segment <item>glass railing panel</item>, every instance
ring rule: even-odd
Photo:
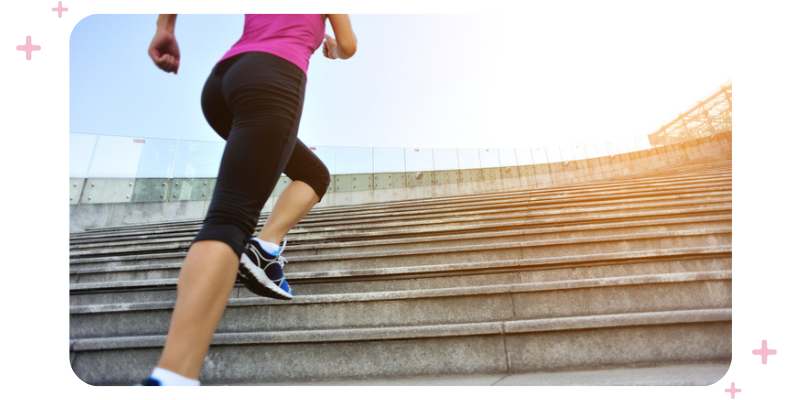
[[[562,162],[563,160],[561,152],[559,148],[557,147],[547,147],[546,150],[547,160],[548,158],[549,163]]]
[[[207,178],[216,177],[218,173],[220,163],[226,142],[206,141],[195,141],[181,140],[178,144],[177,156],[175,158],[175,165],[173,173],[173,178]]]
[[[92,156],[98,136],[93,134],[70,133],[69,162],[70,178],[86,178],[87,176]]]
[[[599,155],[596,144],[594,143],[586,142],[588,143],[582,143],[582,147],[587,159],[597,158],[601,156]]]
[[[334,146],[309,146],[309,149],[321,160],[328,170],[330,174],[334,174],[336,161],[336,155]]]
[[[533,148],[532,151],[534,164],[546,164],[550,162],[547,156],[547,153],[545,148]]]
[[[637,144],[635,140],[629,139],[630,140],[626,140],[625,143],[627,148],[627,152],[634,152],[639,150],[637,146]]]
[[[624,142],[616,141],[614,141],[612,147],[612,148],[616,150],[615,154],[621,154],[627,152]]]
[[[433,162],[433,153],[431,148],[405,148],[406,172],[433,171],[434,167]]]
[[[594,145],[596,150],[599,157],[606,157],[611,155],[606,143],[602,142],[603,143],[595,143]]]
[[[609,142],[605,142],[602,144],[605,148],[609,156],[610,155],[615,155],[620,154],[621,151],[619,149],[617,143],[612,141],[607,141]]]
[[[575,160],[584,160],[588,158],[585,147],[581,145],[575,145],[577,146],[572,146],[572,150],[574,155]]]
[[[457,150],[452,148],[438,148],[433,150],[433,156],[434,170],[440,171],[447,170],[455,170],[459,169],[459,165],[458,154]]]
[[[636,138],[636,145],[638,150],[648,150],[654,147],[650,145],[650,140],[646,137]]]
[[[500,167],[500,162],[499,158],[498,149],[491,149],[483,148],[479,149],[480,159],[481,168],[493,168]]]
[[[571,161],[602,157],[652,148],[646,135],[633,138],[599,143],[581,142],[572,146],[529,148],[475,149],[431,148],[387,148],[308,146],[323,162],[332,174],[380,173],[489,168]],[[70,133],[70,177],[144,178],[169,178],[216,177],[225,143],[221,141],[191,141]]]
[[[562,146],[558,148],[562,157],[562,161],[567,162],[573,161],[577,158],[575,158],[574,150],[574,146]]]
[[[479,149],[467,149],[461,148],[456,151],[458,151],[458,155],[459,165],[460,169],[476,169],[481,168]]]
[[[176,155],[178,147],[178,141],[169,139],[159,139],[147,138],[142,149],[140,157],[139,164],[136,174],[136,178],[173,178],[173,167],[176,160]]]
[[[342,147],[336,146],[336,162],[334,174],[360,174],[373,172],[372,147]]]
[[[515,153],[518,161],[518,165],[530,165],[534,164],[532,152],[530,148],[515,148]]]
[[[140,138],[113,136],[99,136],[96,145],[93,158],[89,168],[88,177],[97,178],[135,178],[138,169],[140,156],[146,140]]]
[[[515,166],[519,165],[516,154],[515,149],[511,148],[502,148],[498,150],[500,166],[504,167]]]
[[[373,151],[373,157],[374,173],[400,172],[405,172],[405,152],[403,148],[386,148],[376,147]]]

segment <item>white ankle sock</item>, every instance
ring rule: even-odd
[[[156,367],[151,374],[151,378],[159,381],[162,386],[200,386],[200,381],[191,379],[178,374],[162,368]]]
[[[272,255],[276,255],[280,249],[280,246],[277,244],[265,241],[260,239],[256,237],[252,238],[259,243],[263,250],[267,252]]]

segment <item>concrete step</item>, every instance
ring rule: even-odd
[[[689,182],[671,182],[669,186],[663,186],[656,188],[641,184],[636,185],[629,182],[625,184],[599,188],[599,187],[567,189],[544,193],[498,193],[488,196],[477,198],[456,198],[416,200],[415,203],[378,205],[359,209],[314,215],[309,215],[308,222],[324,222],[337,219],[347,219],[364,215],[380,216],[402,214],[441,212],[487,208],[495,208],[499,205],[510,204],[549,204],[570,201],[597,201],[605,199],[615,199],[634,198],[638,196],[649,194],[660,194],[666,191],[674,191],[679,194],[683,189],[690,193],[693,188],[698,192],[717,186],[723,187],[730,186],[730,178],[715,178]]]
[[[217,329],[218,333],[364,328],[467,323],[596,315],[731,307],[731,271],[712,271],[586,279],[518,284],[492,285],[438,289],[298,296],[291,301],[281,301],[258,297],[231,299]],[[127,336],[166,335],[174,303],[170,302],[70,306],[70,339]]]
[[[720,271],[731,270],[731,249],[729,245],[710,248],[691,248],[570,256],[530,260],[497,261],[481,264],[470,263],[398,268],[380,268],[369,270],[331,271],[323,273],[301,273],[287,272],[287,277],[298,295],[337,294],[465,287],[500,284],[547,282],[551,281],[674,273]],[[70,305],[81,305],[175,301],[177,278],[153,280],[134,280],[70,284]],[[233,290],[231,298],[257,297],[240,283]]]
[[[505,321],[441,325],[297,331],[231,333],[216,333],[199,378],[207,384],[246,382],[276,382],[296,380],[395,377],[425,375],[513,373],[650,364],[705,362],[729,363],[731,356],[731,308],[724,308]],[[80,339],[70,340],[71,366],[79,378],[93,385],[129,385],[141,380],[157,362],[165,336],[150,336]]]
[[[574,224],[597,223],[605,223],[623,221],[630,221],[654,218],[661,218],[666,220],[672,217],[723,215],[730,215],[732,208],[728,206],[718,206],[700,210],[693,208],[683,208],[655,211],[626,211],[611,213],[599,213],[589,216],[565,217],[557,216],[550,218],[533,221],[528,220],[492,223],[485,223],[451,227],[417,226],[389,231],[349,232],[339,233],[292,235],[286,237],[294,243],[304,241],[311,243],[344,242],[348,241],[359,240],[417,237],[426,237],[460,233],[463,234],[511,229],[534,225],[541,228],[567,226]]]
[[[286,237],[289,244],[313,244],[359,240],[430,236],[435,235],[462,234],[510,229],[533,226],[545,228],[549,225],[563,226],[580,224],[652,218],[679,217],[677,213],[689,216],[716,215],[730,213],[730,199],[724,198],[699,202],[689,201],[666,202],[657,204],[652,207],[637,207],[633,205],[590,207],[568,210],[560,210],[528,211],[505,214],[500,218],[476,216],[460,216],[456,215],[436,220],[443,222],[439,225],[414,223],[386,223],[361,225],[347,229],[328,231],[321,229],[314,229],[310,232],[301,228],[294,228]],[[78,256],[72,257],[71,262],[75,264],[91,259],[105,256],[104,251],[82,253]],[[162,238],[155,238],[148,241],[140,241],[136,242],[157,244],[161,242]],[[180,249],[173,244],[165,246],[167,252],[171,248]],[[119,246],[123,246],[130,242],[122,242]],[[190,241],[193,236],[183,239]]]
[[[436,227],[422,228],[412,227],[404,231],[390,233],[386,232],[332,234],[321,236],[332,245],[337,242],[351,242],[356,241],[365,242],[385,240],[408,241],[422,241],[451,236],[466,237],[471,234],[486,234],[521,229],[529,234],[544,233],[571,232],[583,226],[589,232],[595,229],[603,229],[603,226],[616,227],[623,226],[617,224],[634,224],[630,226],[646,226],[660,223],[665,226],[686,222],[686,218],[706,218],[712,221],[731,218],[731,207],[720,207],[699,212],[691,209],[683,209],[649,212],[629,212],[606,214],[599,214],[593,217],[563,218],[558,217],[546,220],[538,220],[534,222],[523,221],[489,224],[482,224],[446,229]],[[292,254],[295,243],[310,243],[301,238],[296,241],[294,237],[290,237],[291,246],[287,246],[287,256]],[[73,260],[73,267],[77,268],[82,265],[77,260]],[[133,256],[126,259],[135,259],[149,256]],[[156,254],[148,257],[161,257]],[[92,259],[86,259],[91,265]]]
[[[77,258],[85,256],[93,256],[98,254],[150,251],[156,252],[169,249],[188,248],[196,231],[184,237],[172,238],[154,238],[150,237],[146,239],[71,245],[70,258]],[[731,200],[731,190],[709,191],[704,190],[700,193],[670,194],[637,198],[637,204],[647,204],[673,200],[697,200],[701,201],[718,200]],[[470,216],[495,215],[517,212],[551,209],[555,207],[539,203],[533,205],[525,204],[515,205],[508,203],[500,206],[496,205],[479,210],[467,211],[455,209],[448,211],[447,215],[456,215],[462,217]],[[434,217],[433,213],[425,215],[419,212],[414,212],[415,215],[405,215],[401,213],[393,213],[380,217],[370,218],[349,219],[342,221],[333,221],[321,226],[334,227],[343,227],[367,221],[371,223],[408,220],[416,220]],[[557,204],[560,208],[572,206],[599,206],[604,205],[627,204],[627,200],[598,200],[593,202],[569,203]],[[302,225],[307,228],[321,225],[318,223]]]
[[[361,232],[378,229],[386,231],[392,228],[404,228],[410,226],[436,225],[441,226],[457,226],[477,222],[493,222],[542,219],[554,216],[590,216],[597,213],[601,213],[628,210],[660,210],[679,207],[689,207],[699,209],[706,207],[725,206],[731,204],[731,199],[727,196],[720,196],[707,199],[689,199],[657,201],[640,203],[636,202],[607,205],[586,205],[557,207],[548,207],[503,213],[478,215],[461,215],[454,213],[447,215],[432,216],[428,218],[410,221],[382,221],[340,226],[298,226],[291,233],[301,237],[305,234],[310,234],[328,232]]]
[[[716,383],[726,375],[730,367],[730,363],[664,363],[657,365],[635,365],[623,367],[610,367],[595,369],[518,373],[478,374],[455,374],[451,375],[391,377],[381,378],[292,381],[286,382],[249,382],[229,384],[231,386],[269,386],[273,385],[310,386],[707,386]]]
[[[713,174],[715,175],[685,177],[681,178],[657,178],[642,180],[626,180],[622,182],[606,182],[548,188],[544,189],[529,189],[510,191],[503,191],[457,196],[441,197],[377,203],[372,203],[356,206],[341,206],[341,209],[322,208],[312,210],[310,217],[354,214],[370,212],[383,212],[389,210],[421,208],[426,209],[434,209],[438,207],[446,207],[466,205],[509,199],[522,199],[530,197],[543,199],[592,194],[604,195],[609,193],[660,188],[678,187],[697,183],[720,184],[730,183],[731,174]]]
[[[582,218],[590,218],[600,214],[610,215],[636,211],[665,211],[679,208],[685,212],[698,213],[709,211],[716,211],[731,207],[731,199],[726,197],[704,200],[685,200],[663,201],[640,205],[635,203],[603,206],[585,206],[560,209],[556,208],[540,210],[513,212],[493,215],[460,216],[456,214],[429,218],[429,220],[368,223],[343,227],[315,227],[307,228],[299,226],[292,229],[287,236],[287,241],[332,241],[334,237],[342,238],[359,234],[403,236],[442,232],[467,227],[474,229],[475,225],[518,222],[531,223],[535,221],[542,223],[555,219]],[[196,232],[189,235],[183,238],[192,238]],[[147,234],[136,239],[148,238]],[[107,237],[105,240],[114,240]]]
[[[629,197],[613,196],[604,197],[598,196],[571,199],[567,201],[561,200],[543,200],[525,199],[521,201],[513,202],[509,201],[469,207],[464,206],[435,210],[422,210],[410,212],[395,212],[376,215],[364,215],[348,217],[328,218],[321,221],[314,220],[303,224],[302,228],[310,229],[318,227],[325,227],[329,228],[350,226],[370,223],[370,224],[393,221],[423,221],[430,218],[439,218],[454,214],[460,216],[490,216],[515,212],[560,209],[567,210],[572,208],[622,205],[634,203],[644,206],[670,201],[693,200],[697,201],[726,199],[731,196],[730,185],[713,191],[706,188],[689,191],[680,191],[687,194],[667,194],[661,193],[651,196]],[[613,197],[617,199],[605,200]]]
[[[699,159],[659,161],[673,166],[612,179],[547,188],[315,209],[289,236],[287,275],[298,295],[290,302],[261,298],[237,284],[213,341],[200,378],[206,384],[270,384],[297,381],[363,380],[440,375],[518,375],[556,371],[686,363],[729,364],[731,355],[732,196],[729,152]],[[70,362],[78,377],[93,384],[132,384],[144,378],[159,358],[175,297],[176,278],[188,243],[200,225],[199,219],[105,229],[71,235],[70,292]]]
[[[627,179],[647,179],[662,176],[678,176],[691,175],[699,173],[712,173],[720,171],[727,172],[731,170],[731,160],[730,154],[726,157],[714,157],[704,160],[673,160],[672,165],[666,168],[658,168],[636,171],[629,171],[625,174],[618,174],[605,178],[606,181],[617,181]]]
[[[488,244],[506,241],[518,241],[538,238],[573,237],[615,233],[624,233],[647,232],[658,230],[671,230],[692,229],[704,227],[731,227],[731,217],[724,215],[710,215],[663,219],[654,218],[650,219],[618,222],[572,225],[561,227],[538,228],[538,224],[524,224],[514,227],[505,226],[507,230],[489,230],[473,233],[445,234],[437,236],[388,239],[380,239],[319,243],[300,241],[293,241],[284,249],[284,256],[350,253],[366,250],[399,250],[448,246],[458,243],[465,244]],[[116,256],[183,251],[188,250],[192,240],[177,241],[169,240],[165,241],[159,240],[120,244],[102,249],[75,251],[71,252],[71,259]]]
[[[552,198],[556,200],[583,195],[584,200],[590,195],[605,197],[614,195],[640,193],[661,193],[668,188],[699,189],[708,189],[711,183],[718,183],[730,187],[730,177],[692,182],[647,183],[635,185],[631,183],[618,184],[614,187],[603,187],[581,188],[569,191],[562,190],[539,194],[533,193],[523,193],[518,196],[527,202],[533,201],[542,202]],[[71,242],[80,243],[81,239],[92,238],[98,236],[123,237],[141,229],[150,234],[162,232],[182,232],[197,231],[202,221],[198,220],[186,221],[188,222],[160,224],[145,224],[96,229],[83,233],[77,233],[71,234]],[[364,207],[355,213],[362,214],[373,212],[384,212],[388,210],[423,211],[434,212],[437,208],[459,206],[473,206],[482,204],[481,198],[467,199],[439,200],[441,199],[416,200],[411,204],[392,204],[377,206],[372,208]],[[482,201],[490,204],[516,200],[509,193],[493,194],[491,198]],[[326,215],[317,215],[313,211],[300,223],[311,223]],[[340,211],[337,215],[348,215]],[[260,223],[266,219],[265,215]]]
[[[596,226],[612,223],[626,222],[635,223],[640,222],[646,224],[656,220],[661,221],[665,225],[670,225],[672,220],[682,220],[682,218],[730,218],[732,207],[716,207],[699,212],[691,209],[680,209],[664,211],[640,211],[605,214],[600,214],[588,217],[569,217],[565,218],[557,217],[533,222],[523,221],[476,224],[459,227],[442,228],[438,227],[411,227],[407,229],[393,232],[339,233],[320,235],[308,235],[304,238],[291,234],[287,236],[288,244],[287,251],[291,254],[296,245],[315,244],[356,241],[365,242],[380,240],[386,240],[392,238],[410,240],[430,240],[438,236],[457,235],[463,236],[491,232],[502,232],[506,230],[522,229],[526,230],[535,229],[539,232],[555,232],[561,229],[569,229],[574,226]],[[152,239],[152,243],[158,243],[166,239]]]
[[[367,269],[379,266],[383,268],[430,265],[446,263],[478,263],[501,260],[546,258],[575,254],[597,254],[656,249],[731,245],[731,228],[717,228],[686,231],[645,233],[566,239],[539,240],[481,245],[453,246],[449,248],[374,252],[324,255],[294,256],[285,269],[295,272],[316,272],[338,270]],[[181,253],[100,258],[74,265],[70,271],[70,283],[130,280],[176,278],[185,254]]]
[[[429,198],[377,203],[370,203],[362,205],[344,206],[334,209],[328,207],[312,210],[311,216],[342,215],[369,212],[381,212],[394,209],[411,209],[415,207],[421,207],[428,209],[439,207],[455,206],[506,199],[523,198],[530,196],[538,198],[551,198],[564,197],[585,194],[603,194],[627,190],[644,190],[655,187],[665,188],[675,185],[684,185],[702,182],[723,184],[730,181],[731,177],[729,173],[708,175],[667,178],[659,177],[639,180],[635,179],[618,182],[608,181],[604,182],[555,187],[540,189],[528,189],[503,191],[454,196]]]
[[[554,215],[563,215],[563,218],[594,218],[592,214],[600,211],[621,210],[635,210],[643,208],[633,203],[621,205],[578,209],[574,207],[574,212],[570,215],[554,207],[535,211],[525,211],[514,213],[487,215],[476,215],[460,217],[458,213],[452,213],[441,216],[435,220],[448,220],[454,223],[466,222],[470,225],[479,224],[505,223],[524,220],[524,216],[543,218]],[[383,223],[371,224],[351,225],[347,231],[336,232],[333,226],[328,230],[321,228],[313,228],[307,229],[301,226],[294,227],[287,236],[287,240],[294,242],[301,241],[330,241],[334,236],[343,240],[350,236],[358,237],[363,233],[370,237],[376,233],[383,235],[389,234],[379,229],[387,224]],[[164,241],[191,241],[197,232],[193,231],[188,233],[173,233],[149,234],[115,238],[111,237],[98,238],[91,242],[95,249],[99,247],[110,245],[124,245],[130,243],[140,243],[144,241],[154,243]],[[698,207],[707,207],[718,208],[714,203],[720,200],[725,204],[730,200],[723,198],[704,200],[682,200],[649,205],[655,210],[679,206],[683,204]],[[453,229],[459,230],[457,226],[439,226],[432,230],[417,221],[393,223],[397,230],[412,234],[416,231],[438,232]],[[371,228],[371,232],[360,232],[359,229]],[[403,229],[404,225],[412,229]]]
[[[522,189],[497,192],[479,193],[466,195],[424,199],[407,200],[344,206],[334,206],[314,209],[309,214],[309,218],[319,215],[334,214],[343,214],[349,212],[360,212],[401,207],[405,205],[425,204],[430,205],[467,201],[481,201],[481,199],[495,199],[527,194],[537,194],[558,193],[564,190],[584,190],[588,188],[594,188],[604,190],[610,190],[620,186],[620,182],[595,182],[579,185],[540,189]],[[129,229],[135,229],[139,227],[156,226],[167,226],[180,225],[199,222],[197,219],[191,220],[142,223],[116,227],[96,228],[84,233],[74,233],[74,237],[78,237],[96,232],[112,232]],[[673,182],[684,183],[689,180],[701,179],[707,175],[686,175],[684,176],[660,176],[644,179],[627,179],[625,183],[629,186],[639,183]],[[730,174],[726,177],[730,179]]]
[[[497,218],[471,217],[438,218],[411,224],[401,223],[368,224],[337,230],[327,230],[323,228],[304,229],[298,228],[287,236],[287,240],[300,240],[324,242],[354,240],[358,238],[382,236],[388,238],[441,235],[447,232],[458,231],[466,233],[486,230],[488,226],[512,226],[536,224],[543,227],[574,221],[585,221],[602,216],[607,220],[624,218],[628,215],[637,214],[677,212],[686,215],[704,215],[724,213],[732,206],[725,200],[696,203],[686,202],[672,202],[645,207],[640,207],[636,205],[608,207],[590,207],[562,212],[562,210],[533,211],[503,215]]]

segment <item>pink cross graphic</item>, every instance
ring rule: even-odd
[[[767,346],[767,342],[766,340],[762,340],[762,345],[761,349],[756,349],[751,352],[755,355],[760,355],[762,358],[762,364],[767,364],[767,359],[768,355],[773,355],[777,354],[777,350],[773,349],[768,349]]]
[[[725,389],[725,392],[727,392],[731,393],[731,399],[735,399],[735,394],[742,391],[743,390],[735,388],[735,385],[732,381],[731,388],[729,389]]]
[[[52,8],[52,11],[57,11],[59,15],[59,18],[61,18],[64,11],[68,11],[70,9],[66,8],[64,8],[62,7],[62,3],[60,0],[58,3],[58,8]]]
[[[32,51],[39,51],[42,47],[38,45],[32,45],[31,40],[31,36],[27,36],[26,39],[26,44],[24,45],[19,45],[15,48],[19,51],[25,51],[26,53],[26,59],[31,61],[31,57]]]

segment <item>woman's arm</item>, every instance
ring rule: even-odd
[[[323,55],[328,58],[333,59],[347,59],[351,57],[355,54],[357,47],[357,40],[352,28],[348,14],[327,14],[333,29],[335,38],[326,34],[326,39],[323,45]]]
[[[180,60],[180,53],[177,41],[174,35],[174,30],[177,14],[162,14],[158,16],[157,25],[157,29],[153,39],[148,49],[148,54],[156,65],[161,69],[167,72],[172,72],[177,74]]]

